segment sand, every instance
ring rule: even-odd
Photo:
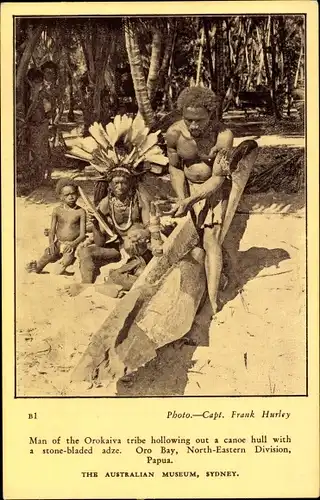
[[[16,377],[18,396],[62,396],[211,395],[283,395],[304,394],[306,389],[305,272],[305,223],[303,195],[282,195],[276,194],[244,196],[237,215],[238,221],[247,220],[247,226],[240,245],[238,273],[241,279],[242,290],[229,290],[220,296],[224,305],[210,326],[210,309],[207,303],[197,316],[190,335],[196,345],[188,345],[179,341],[159,350],[157,357],[137,372],[132,384],[114,381],[99,388],[89,383],[70,383],[70,374],[79,361],[91,338],[118,301],[98,293],[92,285],[78,296],[71,298],[60,291],[67,285],[79,281],[78,263],[68,269],[68,275],[58,276],[52,274],[52,265],[48,265],[43,274],[28,274],[24,268],[26,262],[38,257],[48,244],[42,230],[49,226],[52,209],[56,202],[50,188],[41,188],[27,198],[17,198],[16,333],[16,350],[17,354]],[[96,283],[102,282],[112,266],[105,266]]]

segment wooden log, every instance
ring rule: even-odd
[[[145,301],[132,325],[129,329],[127,338],[115,350],[122,362],[132,371],[142,366],[155,357],[156,353],[153,349],[158,349],[183,337],[190,331],[201,300],[206,288],[206,283],[203,253],[200,248],[197,256],[194,251],[171,268],[167,274],[163,277],[157,290],[149,300]]]
[[[199,236],[189,213],[187,216],[179,220],[177,225],[171,234],[163,244],[163,253],[161,256],[153,258],[146,267],[144,271],[135,283],[133,289],[139,288],[141,286],[146,283],[151,284],[155,283],[175,264],[176,264],[192,250],[199,242]]]
[[[71,376],[71,381],[91,381],[96,369],[105,360],[107,351],[111,348],[119,334],[130,321],[130,314],[133,315],[141,296],[142,291],[141,289],[132,291],[122,299],[118,306],[111,313],[98,331],[98,332],[94,334],[86,350],[79,363],[75,368]]]
[[[163,254],[152,259],[126,296],[119,303],[100,329],[94,336],[72,376],[72,380],[91,380],[99,372],[99,380],[110,379],[122,375],[125,367],[131,371],[138,369],[156,356],[156,350],[186,335],[191,328],[206,286],[204,266],[204,253],[202,249],[193,250],[199,242],[199,236],[189,213],[178,224],[163,246]],[[237,169],[232,175],[232,187],[222,228],[221,244],[228,230],[258,152],[257,147],[239,162]],[[121,363],[115,363],[116,368],[112,367],[112,360],[116,356]],[[107,353],[109,353],[108,363],[104,363]]]
[[[255,161],[259,151],[258,146],[246,156],[240,160],[236,169],[232,175],[232,185],[231,190],[228,201],[227,207],[222,226],[219,240],[222,245],[224,240],[229,229],[237,208],[246,185],[253,167]]]
[[[160,291],[174,266],[178,266],[180,277],[176,285],[176,290],[181,286],[178,304],[181,309],[189,292],[192,298],[186,301],[190,307],[189,315],[184,327],[181,336],[186,333],[193,314],[195,315],[202,296],[205,279],[201,279],[202,286],[195,286],[194,281],[195,274],[200,276],[200,268],[204,273],[203,264],[191,257],[184,262],[182,260],[200,241],[190,215],[181,220],[163,246],[163,255],[152,259],[127,295],[121,300],[99,330],[92,338],[86,350],[71,376],[71,381],[91,381],[98,369],[106,359],[106,353],[109,353],[109,359],[116,354],[124,364],[128,363],[132,369],[141,366],[156,356],[156,349],[174,340],[170,331],[167,337],[164,331],[158,344],[156,340],[149,336],[145,321],[142,321],[142,329],[138,324],[153,296],[158,304],[164,298]],[[108,376],[116,376],[112,371],[107,370]],[[117,369],[121,370],[117,364]]]

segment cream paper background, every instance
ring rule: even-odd
[[[4,469],[4,498],[9,499],[35,499],[148,498],[317,497],[319,493],[319,412],[318,261],[318,134],[318,11],[316,1],[256,2],[62,3],[2,4],[1,28],[2,208],[3,345]],[[182,398],[98,399],[14,399],[14,317],[13,160],[13,29],[12,15],[113,14],[200,14],[275,13],[307,13],[307,105],[308,225],[309,397]],[[264,434],[289,434],[292,438],[292,454],[179,455],[175,466],[146,466],[143,455],[134,454],[134,449],[124,445],[122,455],[42,455],[29,453],[29,435],[51,439],[59,436],[126,437],[158,435],[200,437],[230,436],[237,437]],[[262,410],[291,412],[289,420],[279,419],[231,420],[228,416],[233,410],[246,412],[253,409],[257,414]],[[222,411],[226,414],[225,420],[199,419],[187,420],[166,418],[167,410],[183,412]],[[113,479],[104,477],[105,471],[158,471],[157,477],[152,479]],[[198,471],[201,478],[161,478],[162,470],[187,471]],[[204,478],[204,470],[238,470],[239,478]],[[99,478],[81,478],[81,471],[99,471]],[[29,420],[27,414],[37,412],[38,420]]]

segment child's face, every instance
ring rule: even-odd
[[[75,206],[76,202],[78,198],[78,194],[76,188],[72,186],[64,186],[61,190],[60,195],[60,199],[69,206],[71,207]]]

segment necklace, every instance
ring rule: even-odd
[[[126,211],[128,207],[128,203],[126,202],[120,202],[122,201],[115,199],[117,198],[112,198],[111,201],[111,215],[113,223],[115,228],[121,231],[126,231],[131,227],[132,223],[132,206],[133,202],[131,198],[129,205],[129,210],[128,219],[126,224],[120,226],[117,222],[115,216],[115,205],[120,212],[124,212]]]

